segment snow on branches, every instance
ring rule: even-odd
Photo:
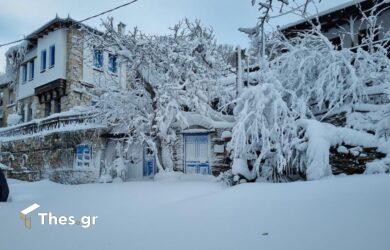
[[[261,14],[260,14],[258,27],[263,27],[264,23],[267,23],[271,17],[271,12],[276,11],[283,12],[283,10],[286,6],[290,6],[293,3],[295,3],[294,9],[299,11],[300,13],[305,14],[307,11],[310,3],[321,2],[321,0],[302,0],[304,1],[292,0],[291,2],[288,0],[251,0],[252,6],[256,6],[256,2],[258,5],[258,9]]]
[[[112,19],[103,23],[105,30],[103,34],[93,34],[93,46],[101,48],[115,48],[125,66],[127,74],[127,81],[126,86],[100,86],[101,97],[96,107],[98,118],[112,126],[119,127],[122,132],[129,135],[129,141],[137,141],[137,143],[146,143],[156,156],[156,161],[160,171],[167,169],[173,169],[172,148],[177,139],[175,127],[177,122],[186,123],[183,112],[192,112],[215,119],[224,119],[218,110],[221,106],[231,101],[225,99],[230,95],[221,95],[224,91],[223,81],[218,81],[221,77],[226,75],[230,67],[227,60],[231,52],[229,47],[218,45],[215,40],[213,30],[204,26],[198,21],[192,22],[186,19],[172,27],[169,34],[156,36],[142,34],[138,29],[128,33],[120,32],[114,29],[112,25]]]
[[[287,7],[291,7],[290,11],[298,12],[302,15],[305,16],[307,12],[310,3],[316,3],[316,2],[320,3],[322,0],[302,0],[304,1],[296,0],[291,1],[287,0],[252,0],[252,6],[258,5],[258,9],[260,13],[259,21],[257,25],[257,31],[258,30],[263,27],[266,22],[267,24],[270,19],[273,11],[278,11],[282,14],[283,10]],[[259,34],[258,32],[255,32],[256,29],[241,29],[239,30],[250,35],[252,35],[256,33]],[[295,5],[292,8],[291,5]]]
[[[21,63],[22,63],[26,54],[27,49],[28,45],[28,42],[23,42],[19,44],[8,49],[6,53],[5,54],[7,62],[6,65],[6,69],[5,74],[0,75],[0,83],[5,83],[13,81],[16,81],[17,76],[17,72]]]
[[[374,36],[368,36],[360,47],[354,48],[335,47],[320,31],[317,26],[310,31],[298,33],[295,37],[288,39],[280,33],[275,33],[268,37],[267,55],[260,59],[260,69],[257,75],[257,85],[249,87],[237,98],[235,112],[236,124],[233,130],[233,137],[229,147],[234,151],[235,160],[252,163],[258,177],[263,177],[279,182],[281,176],[288,176],[288,173],[297,174],[303,173],[307,179],[317,179],[331,174],[329,163],[329,149],[338,143],[351,142],[345,137],[368,138],[372,141],[367,144],[364,138],[352,145],[376,147],[380,148],[381,143],[373,136],[367,133],[345,128],[338,128],[319,122],[341,112],[350,112],[359,104],[363,104],[368,98],[367,88],[374,86],[388,86],[390,82],[390,60],[388,56],[388,51],[383,44],[373,41]],[[382,116],[383,121],[379,122],[377,133],[386,138],[388,121]],[[247,175],[248,169],[242,172]],[[251,45],[257,46],[258,42]],[[256,51],[257,47],[251,50]]]
[[[367,82],[367,71],[377,71],[377,69],[372,67],[368,62],[375,56],[361,51],[355,53],[348,49],[337,50],[330,42],[327,38],[317,31],[306,33],[301,33],[297,37],[290,40],[283,39],[274,41],[274,48],[283,48],[285,53],[281,53],[277,50],[270,55],[272,67],[275,71],[283,87],[293,92],[306,103],[311,116],[322,111],[326,110],[325,117],[348,102],[353,103],[359,102],[364,96],[363,88]]]
[[[247,88],[242,93],[236,101],[236,105],[234,112],[236,123],[233,129],[232,140],[228,145],[233,152],[235,161],[242,161],[239,159],[252,160],[255,174],[253,176],[260,176],[270,180],[277,179],[280,173],[286,170],[292,156],[293,150],[292,145],[297,132],[296,131],[295,120],[299,115],[291,111],[289,105],[282,99],[289,94],[283,88],[280,83],[271,70],[264,62],[261,68],[261,84]]]

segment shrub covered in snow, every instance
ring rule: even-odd
[[[227,170],[229,171],[221,172],[220,174],[217,178],[217,181],[222,183],[227,186],[232,186],[236,184],[237,184],[235,180],[234,182],[234,175],[231,170]]]
[[[91,183],[96,181],[97,179],[96,173],[93,171],[86,170],[64,169],[57,169],[50,173],[49,178],[52,181],[63,184],[73,185]]]
[[[382,119],[378,124],[376,129],[376,133],[378,137],[382,138],[385,140],[390,140],[390,104],[384,108],[384,115]]]

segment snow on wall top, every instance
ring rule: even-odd
[[[20,127],[30,124],[38,123],[36,124],[38,124],[50,119],[57,118],[81,115],[88,115],[89,113],[89,109],[86,107],[80,106],[76,106],[74,107],[68,111],[53,114],[47,117],[40,119],[36,119],[32,120],[29,122],[25,123],[21,123],[16,125],[0,128],[0,132],[3,132],[19,128]]]
[[[183,118],[179,123],[180,127],[184,130],[189,128],[192,126],[200,126],[207,129],[212,129],[227,128],[232,128],[234,124],[233,122],[223,121],[216,121],[206,116],[200,114],[189,112],[183,112]]]
[[[74,25],[81,26],[88,29],[92,30],[96,32],[100,32],[99,31],[87,25],[81,23],[69,17],[65,18],[55,17],[55,18],[51,20],[33,32],[26,37],[26,40],[30,40],[37,39],[37,38],[41,33],[46,31],[46,30],[51,28],[54,25],[59,25],[57,24],[63,25],[68,27]]]

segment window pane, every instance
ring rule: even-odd
[[[55,47],[54,45],[50,47],[50,67],[54,66],[55,64]]]
[[[35,62],[36,61],[32,60],[30,62],[30,80],[33,80],[34,78],[34,77],[35,71],[34,73],[35,67]]]
[[[23,79],[22,77],[23,82],[26,82],[27,80],[27,64],[23,65],[22,67]]]
[[[109,55],[109,71],[114,72],[112,73],[117,73],[117,56],[110,54]]]
[[[100,50],[94,50],[94,62],[93,60],[94,67],[99,68],[99,69],[103,67],[103,52]]]
[[[46,63],[47,57],[46,59],[47,54],[46,50],[43,50],[41,53],[41,71],[47,70],[46,69]]]
[[[85,145],[81,144],[76,147],[76,165],[80,167],[90,167],[91,165],[91,146],[89,145]]]

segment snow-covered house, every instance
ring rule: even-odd
[[[321,12],[307,20],[303,19],[290,23],[279,28],[287,37],[291,37],[295,36],[297,32],[310,29],[314,23],[314,25],[321,24],[321,32],[336,46],[342,46],[346,48],[356,48],[364,43],[364,39],[369,35],[369,25],[363,19],[363,13],[368,16],[372,14],[377,14],[377,20],[372,20],[377,28],[381,27],[375,34],[375,41],[388,44],[390,24],[390,3],[386,3],[380,6],[371,13],[369,12],[373,11],[373,7],[383,0],[351,0]]]
[[[381,0],[351,0],[324,11],[320,12],[315,16],[306,20],[300,20],[281,27],[278,29],[289,38],[294,37],[299,32],[311,29],[313,25],[321,24],[321,33],[326,37],[336,46],[340,48],[348,48],[355,52],[359,48],[367,50],[369,46],[375,46],[375,43],[381,44],[389,50],[388,55],[390,55],[390,2]],[[382,105],[390,102],[386,93],[388,91],[386,86],[370,86],[376,83],[367,83],[367,88],[366,92],[368,96],[367,105],[362,105],[355,107],[355,111],[360,114],[340,118],[336,116],[335,119],[329,121],[338,125],[344,125],[348,120],[356,119],[356,116],[368,116],[361,113],[368,113],[380,109],[380,107],[374,105]],[[363,124],[365,121],[359,121]],[[370,44],[372,40],[373,44]]]
[[[156,161],[147,148],[142,145],[135,147],[127,147],[120,132],[110,131],[94,120],[89,108],[94,105],[99,95],[97,86],[115,84],[127,88],[127,79],[125,62],[116,49],[97,46],[93,38],[94,34],[101,35],[99,31],[79,23],[69,18],[63,19],[57,17],[27,36],[24,42],[12,48],[6,53],[7,61],[7,74],[1,77],[0,86],[4,86],[4,96],[11,96],[5,107],[8,115],[4,123],[4,128],[0,128],[1,162],[13,168],[11,175],[16,178],[36,180],[46,176],[61,182],[78,183],[104,176],[113,169],[123,169],[125,179],[136,179],[154,176],[157,170]],[[177,124],[178,136],[173,154],[174,170],[190,173],[216,174],[228,168],[226,145],[232,124],[205,120],[195,114],[188,113],[187,124]],[[123,32],[125,27],[121,22],[116,30]]]
[[[86,107],[93,105],[94,101],[93,87],[101,82],[118,83],[125,81],[125,73],[121,64],[120,57],[115,52],[110,50],[94,49],[89,43],[91,34],[98,31],[68,18],[64,19],[57,17],[27,36],[23,42],[9,49],[6,54],[7,63],[6,74],[0,77],[2,113],[3,120],[0,132],[2,147],[2,161],[15,168],[15,173],[19,171],[22,175],[27,170],[41,176],[42,169],[79,167],[80,169],[91,168],[97,176],[100,170],[100,156],[104,144],[99,136],[92,136],[102,131],[102,127],[93,123]],[[33,180],[41,177],[22,177]]]
[[[89,105],[93,101],[87,90],[93,87],[93,85],[102,80],[105,73],[108,73],[119,82],[123,80],[123,74],[117,54],[98,50],[92,52],[88,42],[88,33],[84,29],[92,29],[87,26],[81,25],[75,21],[69,18],[65,19],[55,18],[43,26],[26,37],[26,41],[10,50],[7,54],[10,58],[16,53],[20,53],[19,60],[17,64],[15,83],[16,87],[16,102],[17,106],[15,112],[21,115],[22,122],[27,122],[34,119],[48,117],[53,114],[71,110],[75,106]]]
[[[247,63],[251,58],[243,58],[237,84],[247,86],[252,85],[257,86],[251,90],[254,94],[258,90],[270,94],[266,84],[270,82],[277,86],[282,82],[282,88],[277,90],[281,93],[286,86],[294,93],[306,88],[313,92],[306,104],[311,113],[311,117],[326,123],[330,123],[339,127],[361,131],[369,138],[375,134],[380,135],[384,123],[383,119],[390,101],[389,96],[389,83],[387,69],[389,55],[390,5],[389,1],[381,0],[368,1],[364,0],[353,0],[312,16],[278,28],[280,32],[267,35],[264,51],[259,51],[262,37],[257,31],[259,27],[248,29],[239,29],[252,39],[251,56],[257,59],[260,52],[266,53],[269,60],[260,60],[261,65],[266,67],[257,67]],[[320,169],[320,162],[330,162],[325,164],[327,172],[323,172],[315,177],[341,173],[350,174],[380,172],[381,167],[375,166],[377,160],[385,157],[382,146],[374,147],[361,141],[351,141],[345,140],[341,142],[330,141],[330,147],[323,150],[325,156],[313,164],[313,169]],[[235,133],[237,126],[233,130],[233,141],[235,145],[245,145],[247,140],[239,140],[241,131],[249,133],[244,139],[252,138],[250,132],[253,132],[255,138],[260,134],[269,134],[267,125],[257,130],[239,130]],[[267,100],[266,95],[262,95],[251,98],[252,93],[248,91],[246,97],[241,99],[247,110],[260,109],[273,104],[260,102],[258,106],[250,106],[250,101]],[[308,140],[313,142],[313,148],[320,144],[316,140],[330,133],[324,126]],[[338,67],[345,62],[338,63],[336,55],[340,55],[352,68],[355,75],[348,75],[351,69],[344,70]],[[236,119],[241,128],[252,126],[240,121],[259,121],[242,116]],[[266,164],[259,164],[262,155],[252,151],[257,158],[258,167],[267,173]],[[352,92],[348,81],[358,82],[359,77],[359,91]],[[334,106],[336,93],[343,88],[347,90]],[[308,179],[312,178],[309,168],[303,167],[306,171],[301,175]],[[301,152],[318,152],[317,149],[310,149],[306,148]],[[258,120],[268,117],[269,112],[264,112]],[[349,138],[359,138],[341,130]],[[331,92],[325,101],[321,100],[324,94]],[[310,134],[312,129],[305,128],[305,133]],[[361,97],[358,101],[352,99],[357,95]],[[299,110],[299,104],[291,110]],[[259,84],[259,79],[263,79],[263,84]],[[286,128],[285,123],[279,128]],[[245,171],[240,171],[246,178]],[[365,59],[371,63],[364,64]],[[333,127],[327,124],[327,128]],[[382,67],[381,58],[384,62]],[[241,150],[238,146],[236,151]],[[233,163],[233,174],[235,168]]]

